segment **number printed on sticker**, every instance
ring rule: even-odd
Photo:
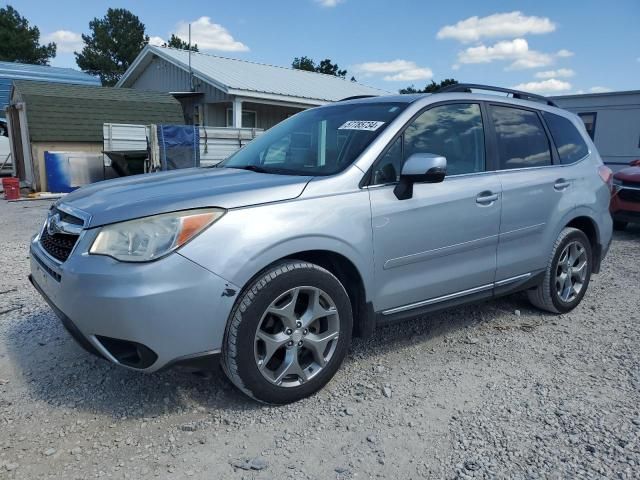
[[[351,120],[353,121],[348,121],[338,128],[340,130],[353,130],[374,131],[381,127],[386,122],[380,121],[373,121],[355,120]]]

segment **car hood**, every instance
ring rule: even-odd
[[[94,227],[151,215],[194,208],[217,207],[228,209],[250,205],[287,200],[298,197],[312,177],[268,174],[229,168],[194,168],[174,171],[132,176],[100,182],[83,187],[63,197],[58,203],[83,211],[91,217],[88,227]]]
[[[640,183],[640,166],[631,166],[623,169],[617,172],[613,177],[624,182],[635,183]]]

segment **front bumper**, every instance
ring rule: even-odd
[[[51,306],[67,329],[83,348],[112,362],[130,368],[151,372],[167,366],[202,357],[209,357],[219,352],[222,346],[225,326],[239,289],[222,278],[176,253],[154,262],[141,264],[123,263],[107,257],[75,253],[64,263],[56,262],[42,250],[36,236],[31,244],[31,282]]]

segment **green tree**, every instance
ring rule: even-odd
[[[295,57],[292,63],[292,68],[297,69],[308,71],[315,72],[316,70],[315,62],[310,58],[305,56],[301,57]]]
[[[98,75],[105,86],[113,86],[132,63],[144,46],[148,43],[149,39],[145,32],[145,26],[136,15],[125,9],[115,9],[109,8],[104,18],[94,18],[89,24],[91,35],[81,35],[85,45],[80,53],[75,52],[76,62],[82,70],[93,75]]]
[[[451,78],[449,79],[445,79],[438,83],[434,82],[433,80],[422,89],[418,89],[413,85],[399,90],[400,94],[428,93],[435,93],[441,88],[452,85],[458,84],[457,80]]]
[[[46,45],[40,45],[40,31],[36,26],[30,27],[28,20],[20,15],[12,6],[8,5],[0,10],[0,60],[5,61],[44,65],[48,65],[50,59],[56,56],[56,43],[49,43]]]
[[[345,78],[347,74],[347,70],[341,70],[337,63],[333,63],[329,58],[323,60],[317,65],[314,60],[305,56],[300,57],[295,57],[292,63],[292,68],[297,69],[314,72]],[[355,80],[352,76],[352,81],[356,81]]]
[[[170,40],[164,44],[165,47],[169,47],[179,49],[185,50],[189,50],[189,44],[174,34],[172,34]],[[194,52],[199,52],[197,44],[193,44],[190,49],[190,50]]]
[[[347,74],[347,70],[340,70],[338,64],[334,64],[330,59],[323,59],[316,67],[316,72],[345,78],[346,74]]]

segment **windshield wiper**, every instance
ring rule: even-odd
[[[274,173],[270,170],[256,165],[246,165],[244,166],[225,166],[225,168],[230,168],[247,170],[259,173]]]

